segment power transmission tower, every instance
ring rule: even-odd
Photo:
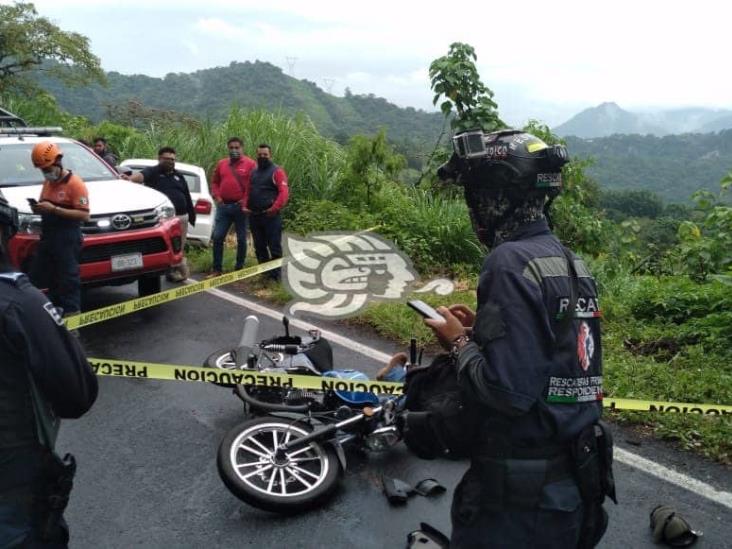
[[[296,63],[298,59],[298,57],[286,57],[286,61],[289,69],[289,72],[290,76],[294,76],[294,68]]]
[[[335,82],[335,79],[331,78],[323,78],[324,85],[327,92],[327,93],[332,95],[332,89]]]

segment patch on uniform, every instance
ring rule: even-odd
[[[46,302],[43,307],[56,324],[60,326],[63,325],[63,319],[61,315],[54,305],[50,302]]]
[[[586,402],[599,401],[603,399],[603,376],[560,377],[550,376],[546,401],[552,403],[581,403]]]
[[[562,187],[562,182],[561,173],[538,173],[536,177],[536,186],[539,188],[543,188]]]
[[[593,296],[587,297],[580,296],[577,300],[573,316],[573,318],[600,318],[602,315],[598,298]],[[570,304],[570,298],[565,296],[557,298],[557,312],[555,317],[558,321],[565,316]]]
[[[580,324],[577,339],[577,351],[579,363],[583,370],[587,371],[591,364],[591,361],[594,355],[595,349],[594,339],[591,328],[587,322],[583,321]]]
[[[79,198],[79,204],[84,206],[88,205],[89,202],[87,197],[82,196],[82,197]]]

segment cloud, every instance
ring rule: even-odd
[[[230,23],[218,18],[203,18],[196,21],[194,25],[194,28],[199,31],[217,38],[223,38],[231,40],[239,40],[242,36],[242,29]]]
[[[560,2],[523,0],[520,5],[491,2],[467,2],[454,6],[433,0],[417,3],[371,0],[365,5],[333,0],[269,0],[265,5],[259,0],[158,1],[140,0],[67,0],[63,1],[36,0],[37,9],[62,27],[88,35],[107,69],[156,75],[257,59],[271,62],[289,71],[285,58],[296,59],[293,75],[320,83],[325,78],[335,79],[334,92],[349,85],[355,93],[374,93],[398,104],[432,109],[427,70],[432,60],[447,53],[450,42],[461,41],[475,46],[481,78],[495,93],[500,108],[517,114],[538,112],[562,112],[612,100],[627,108],[650,105],[732,105],[724,64],[731,7],[715,0],[695,0],[692,6],[651,0],[617,0],[607,3],[567,0]]]

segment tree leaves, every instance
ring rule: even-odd
[[[0,93],[15,89],[26,91],[38,88],[27,76],[30,71],[40,68],[70,85],[83,85],[91,82],[106,83],[106,77],[101,67],[99,58],[92,54],[89,48],[89,40],[79,33],[63,31],[49,20],[44,17],[40,17],[32,3],[18,3],[9,5],[0,4]]]
[[[451,127],[456,131],[479,127],[488,132],[505,127],[497,112],[497,105],[493,100],[493,92],[482,83],[474,62],[477,58],[474,48],[466,43],[455,42],[451,44],[447,55],[434,60],[430,65],[429,74],[432,89],[435,93],[433,104],[437,104],[443,95],[446,99],[439,107],[446,118],[450,117],[453,107],[457,115],[451,120]]]

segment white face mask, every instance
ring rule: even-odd
[[[58,166],[52,166],[47,169],[42,169],[43,176],[49,181],[56,181],[60,179],[63,170]]]

